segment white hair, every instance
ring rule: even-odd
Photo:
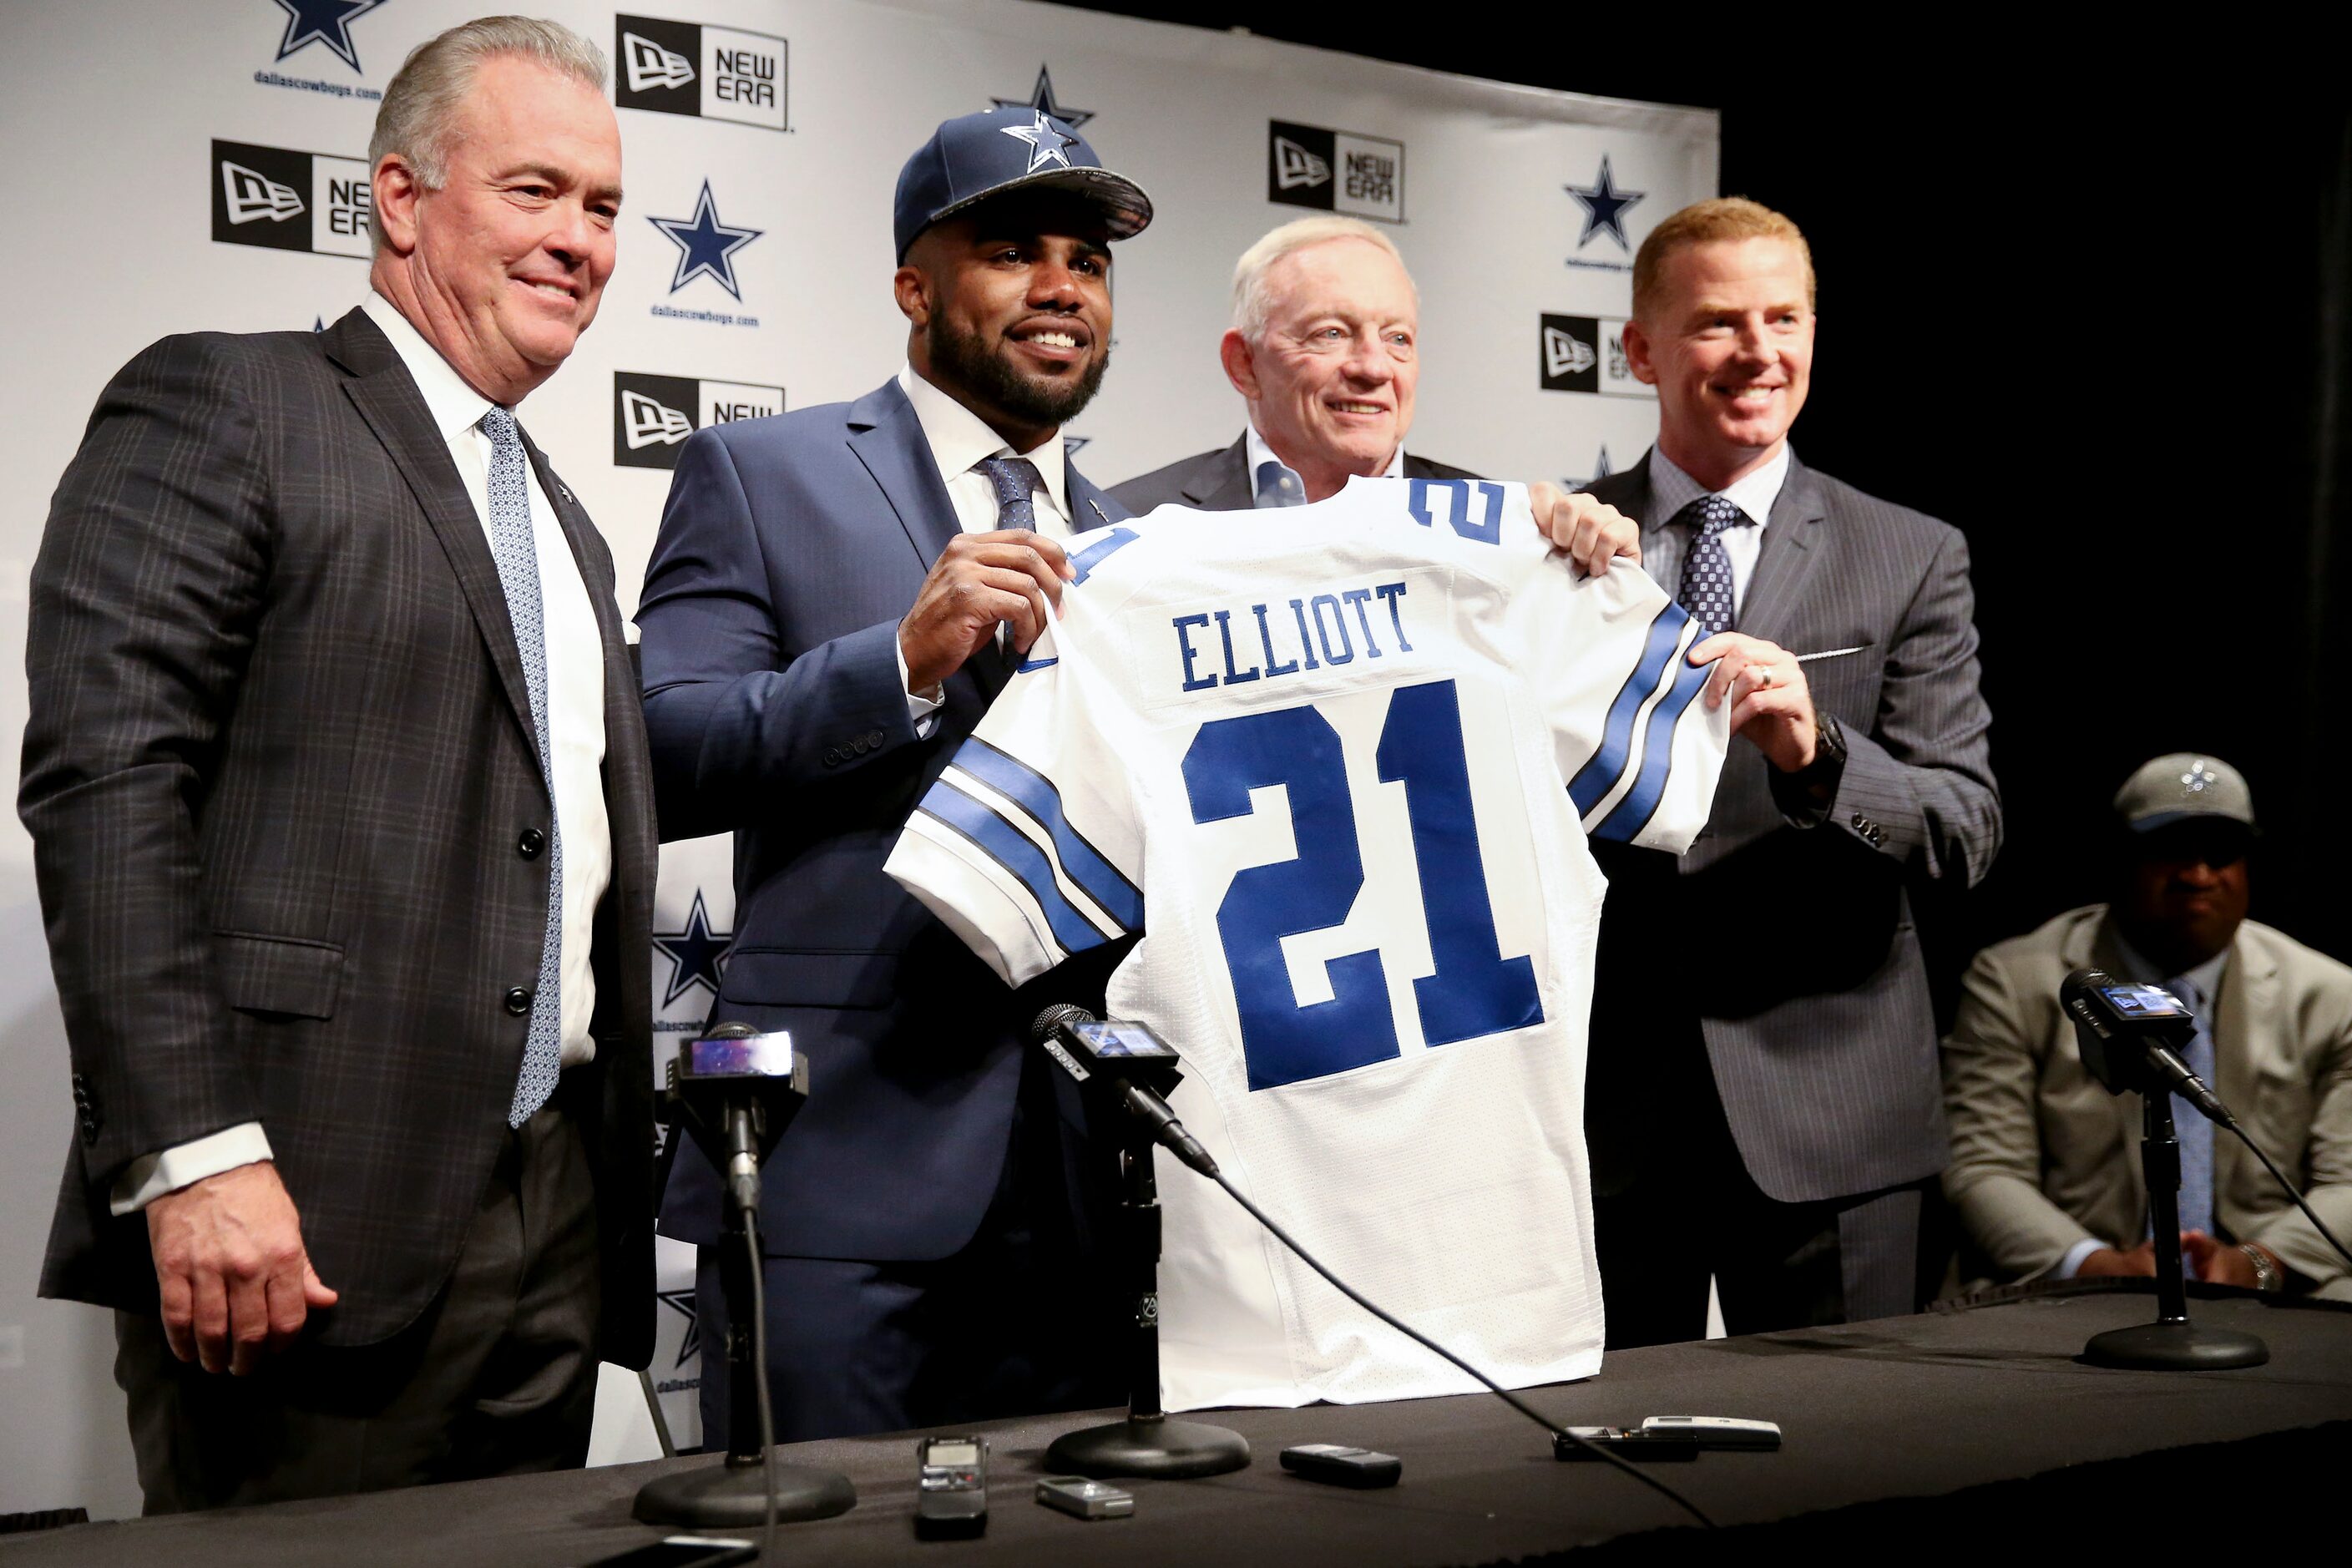
[[[1418,302],[1418,291],[1396,246],[1386,234],[1368,223],[1341,216],[1304,217],[1277,226],[1252,245],[1237,260],[1233,280],[1233,327],[1253,344],[1262,340],[1271,309],[1266,277],[1280,259],[1306,248],[1342,239],[1358,240],[1373,245],[1398,261]]]
[[[375,120],[367,154],[371,170],[390,153],[403,157],[426,189],[440,189],[447,179],[447,162],[458,113],[484,61],[499,57],[521,58],[603,92],[608,69],[606,58],[594,43],[556,22],[512,16],[481,17],[448,29],[414,48],[388,86]],[[381,226],[375,227],[375,244],[383,245]]]

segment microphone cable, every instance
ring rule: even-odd
[[[756,1374],[758,1426],[761,1443],[764,1498],[761,1532],[757,1562],[761,1568],[772,1568],[781,1505],[772,1395],[768,1374],[767,1333],[764,1303],[763,1263],[755,1220],[744,1227],[744,1240],[751,1268],[752,1322],[751,1338]]]
[[[2352,1255],[2314,1210],[2301,1191],[2241,1125],[2233,1114],[2222,1123],[2232,1133],[2253,1153],[2282,1188],[2285,1191],[2320,1235],[2348,1265],[2352,1265]]]
[[[1716,1521],[1687,1497],[1663,1480],[1569,1428],[1554,1423],[1486,1374],[1370,1300],[1343,1281],[1246,1195],[1212,1161],[1212,1169],[1205,1173],[1270,1234],[1355,1305],[1465,1373],[1549,1434],[1556,1443],[1564,1438],[1665,1497],[1707,1530],[1718,1529]]]

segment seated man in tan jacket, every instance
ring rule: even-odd
[[[2200,1020],[2192,1063],[2338,1236],[2352,1236],[2352,969],[2246,917],[2254,816],[2243,777],[2219,759],[2172,753],[2140,767],[2117,795],[2115,900],[2065,912],[2031,932],[1988,948],[1975,959],[1942,1060],[1954,1154],[1942,1180],[1969,1244],[1999,1281],[2154,1273],[2137,1096],[2112,1096],[2086,1074],[2057,997],[2063,976],[2084,964],[2174,991]],[[2183,1170],[2180,1206],[2185,1269],[2210,1282],[2352,1299],[2352,1272],[2238,1141],[2176,1101]]]

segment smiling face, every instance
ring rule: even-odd
[[[1383,474],[1412,425],[1417,383],[1418,311],[1413,286],[1402,265],[1383,248],[1362,240],[1339,237],[1283,255],[1267,268],[1263,284],[1266,308],[1264,330],[1254,339],[1230,331],[1222,345],[1226,373],[1248,403],[1251,418],[1270,448],[1305,480],[1310,500],[1337,492],[1349,476]]]
[[[1108,366],[1112,318],[1108,229],[1093,207],[1058,192],[1043,191],[1008,195],[929,226],[914,242],[894,281],[898,304],[910,321],[909,358],[917,373],[972,409],[1017,451],[1032,450],[1090,402]]]
[[[483,62],[450,130],[445,184],[427,190],[403,154],[386,154],[374,171],[377,219],[383,230],[374,281],[470,384],[495,402],[510,405],[555,373],[593,318],[615,260],[614,224],[621,201],[621,151],[616,121],[602,95],[583,82],[521,58],[495,57]]]
[[[1638,380],[1656,386],[1660,403],[1659,447],[1665,456],[1711,490],[1718,490],[1775,456],[1802,406],[1808,392],[1815,328],[1805,261],[1796,247],[1782,238],[1755,237],[1690,244],[1664,257],[1654,293],[1623,332],[1628,359]]]

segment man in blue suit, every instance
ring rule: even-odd
[[[895,296],[909,324],[907,366],[861,399],[701,430],[682,451],[637,614],[663,837],[735,833],[738,927],[715,1017],[789,1031],[812,1065],[811,1098],[767,1168],[763,1226],[770,1375],[780,1441],[952,1423],[1117,1400],[1116,1369],[1088,1352],[1099,1289],[1078,1260],[1075,1164],[1023,1023],[1051,999],[1014,994],[881,868],[903,823],[1046,622],[1088,530],[1129,515],[1066,464],[1059,431],[1100,384],[1111,344],[1110,247],[1150,221],[1150,200],[1060,121],[1026,107],[950,120],[905,166],[897,189]],[[679,1161],[666,1203],[665,1233],[706,1245],[718,1239],[718,1184],[707,1163],[690,1152]],[[708,1245],[698,1289],[705,1344],[720,1343],[725,1316]],[[725,1379],[705,1378],[704,1433],[726,1432]]]

